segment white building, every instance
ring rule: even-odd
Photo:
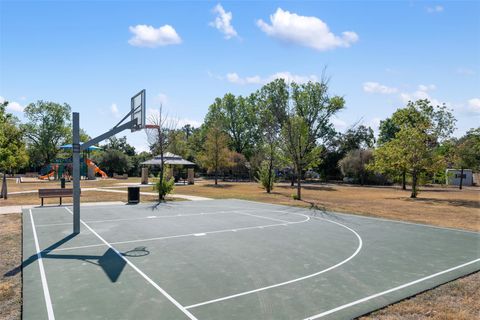
[[[447,169],[446,172],[446,184],[449,185],[460,185],[461,171],[460,169]],[[465,186],[469,186],[473,185],[473,174],[471,169],[464,169],[463,172],[463,178],[462,185]]]

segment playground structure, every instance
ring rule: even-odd
[[[66,180],[71,180],[72,173],[73,171],[72,158],[68,158],[66,159],[56,159],[53,163],[45,165],[41,170],[38,179],[45,180],[58,180],[62,177],[68,179]],[[80,176],[90,180],[95,179],[96,174],[100,175],[103,179],[108,178],[108,175],[102,170],[90,159],[86,157],[83,157],[80,162]]]
[[[55,159],[53,163],[45,165],[41,170],[38,178],[42,180],[51,180],[49,179],[57,180],[63,177],[71,180],[73,172],[73,157],[68,158],[61,158]],[[80,176],[91,180],[95,179],[95,175],[98,174],[103,178],[108,178],[108,175],[95,164],[89,157],[91,151],[96,150],[101,150],[101,148],[92,145],[85,149],[80,160]],[[59,149],[70,151],[74,151],[72,144],[67,144],[59,147]]]

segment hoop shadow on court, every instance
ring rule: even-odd
[[[79,260],[98,266],[103,270],[111,282],[116,282],[123,271],[127,263],[125,259],[121,257],[138,257],[150,254],[146,247],[137,247],[131,250],[118,254],[116,251],[109,247],[103,255],[86,255],[64,254],[58,254],[50,253],[54,250],[74,238],[74,237],[78,235],[73,233],[58,241],[40,252],[42,259],[56,259]],[[4,274],[4,276],[13,276],[17,274],[22,270],[37,260],[39,255],[35,254],[22,262],[22,264]]]

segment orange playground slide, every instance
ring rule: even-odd
[[[103,171],[99,168],[98,167],[92,160],[87,158],[86,160],[87,166],[92,167],[94,168],[94,172],[99,174],[103,177],[101,178],[108,178],[108,175]]]
[[[52,178],[53,174],[54,176],[55,170],[51,170],[48,174],[41,176],[38,177],[39,179],[46,180],[48,179],[49,180],[51,176]]]

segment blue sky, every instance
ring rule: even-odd
[[[198,127],[214,98],[229,92],[247,95],[275,77],[304,81],[319,79],[325,65],[330,79],[331,93],[345,96],[346,108],[333,121],[340,131],[358,121],[373,127],[410,99],[429,98],[436,103],[447,103],[458,120],[456,136],[479,125],[480,115],[480,2],[368,1],[226,1],[222,2],[198,1],[63,1],[0,1],[0,98],[11,101],[10,111],[22,119],[22,107],[39,99],[71,104],[73,110],[81,113],[81,126],[93,137],[113,127],[128,110],[131,96],[143,88],[147,90],[147,103],[150,113],[162,103],[169,116],[179,118],[178,124],[191,123]],[[128,141],[141,150],[147,149],[146,135],[141,132],[132,134],[127,132]]]

